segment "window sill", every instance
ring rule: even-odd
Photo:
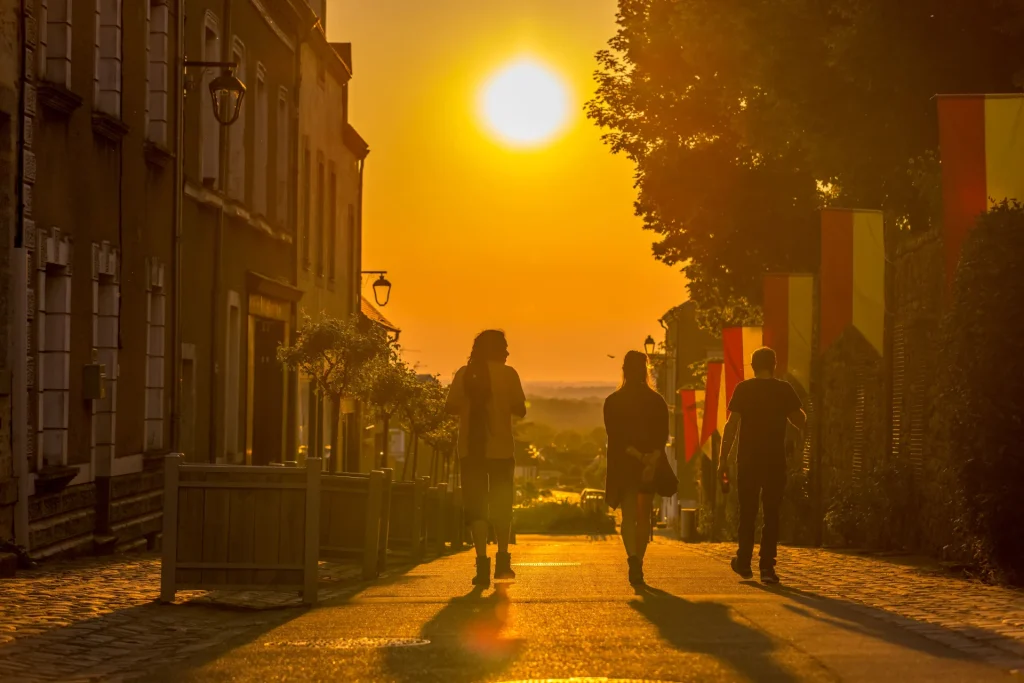
[[[42,80],[37,87],[37,102],[51,113],[63,118],[68,118],[83,103],[83,99],[63,85]]]
[[[174,154],[168,149],[162,145],[151,140],[146,140],[144,144],[144,153],[146,161],[152,166],[159,169],[166,168],[169,162],[174,158]]]
[[[105,112],[93,110],[92,115],[92,127],[95,134],[114,144],[119,144],[129,130],[128,126],[118,118],[111,115]]]

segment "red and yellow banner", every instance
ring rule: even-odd
[[[809,274],[777,274],[766,276],[764,280],[764,307],[763,344],[776,351],[779,377],[787,375],[801,385],[805,390],[809,390],[812,358],[814,276]]]
[[[943,202],[943,223],[947,281],[952,282],[965,238],[979,215],[990,209],[991,203],[1011,199],[1024,200],[1024,95],[967,95],[963,96],[939,96],[938,103]]]
[[[685,461],[689,462],[694,456],[702,450],[701,429],[701,422],[705,391],[692,389],[681,389],[680,393],[682,401],[684,436],[683,450]]]
[[[827,350],[850,325],[858,330],[880,355],[883,351],[885,311],[885,257],[883,216],[880,211],[828,209],[822,212],[821,264],[820,283],[821,300],[820,349]]]
[[[754,374],[750,364],[752,352],[763,345],[761,327],[733,327],[723,329],[723,348],[725,371],[725,386],[726,406],[731,399],[736,386],[742,380],[753,378]]]
[[[710,457],[710,445],[712,434],[717,431],[721,433],[724,429],[727,416],[727,402],[725,392],[724,369],[724,362],[712,362],[707,364],[707,375],[704,395],[705,399],[702,413],[700,443]]]

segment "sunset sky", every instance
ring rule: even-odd
[[[490,326],[506,330],[510,343],[511,361],[525,381],[600,381],[616,378],[622,353],[641,346],[647,334],[661,335],[657,318],[685,298],[684,280],[677,271],[653,260],[650,248],[654,235],[643,231],[633,214],[632,166],[626,159],[612,156],[600,140],[600,131],[583,116],[582,105],[593,93],[594,54],[614,33],[615,0],[518,0],[514,2],[483,2],[479,0],[329,0],[328,39],[353,43],[352,122],[371,146],[366,169],[363,262],[366,269],[387,269],[394,288],[385,315],[401,328],[404,357],[422,372],[438,373],[445,379],[466,360],[474,334]],[[568,119],[546,143],[527,148],[513,147],[484,118],[481,97],[492,76],[524,59],[551,72],[566,85]]]

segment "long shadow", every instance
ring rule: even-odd
[[[976,657],[906,629],[906,627],[924,623],[897,614],[862,604],[823,596],[785,585],[767,586],[754,581],[742,582],[766,592],[784,596],[797,605],[784,603],[783,608],[798,615],[858,634],[874,638],[933,655],[962,660],[976,660]],[[949,637],[984,638],[986,645],[998,647],[1005,643],[1012,651],[1015,641],[992,632],[981,632],[977,629],[953,629],[932,624],[926,625]]]
[[[722,603],[698,601],[692,602],[653,587],[645,587],[637,591],[640,600],[632,600],[630,606],[659,629],[660,637],[679,651],[707,654],[727,664],[750,680],[787,682],[796,680],[791,674],[779,666],[771,657],[776,645],[765,633],[733,619],[728,606]]]
[[[421,630],[420,637],[430,641],[430,645],[422,648],[391,648],[386,651],[385,664],[393,680],[402,682],[409,681],[439,680],[448,683],[467,683],[500,673],[515,660],[522,648],[523,640],[505,637],[502,633],[509,623],[509,607],[508,584],[496,584],[493,592],[486,596],[484,589],[477,587],[468,594],[451,599]]]

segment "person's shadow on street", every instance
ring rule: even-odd
[[[450,600],[421,630],[420,637],[430,641],[430,645],[420,648],[392,648],[387,652],[387,667],[396,681],[415,681],[436,680],[451,683],[474,681],[503,671],[518,655],[524,642],[520,639],[507,637],[504,632],[509,623],[510,599],[508,594],[509,584],[495,584],[493,593],[484,596],[485,589],[477,587],[467,594]]]
[[[662,639],[679,651],[706,654],[719,660],[751,681],[792,681],[797,680],[770,657],[776,646],[764,632],[733,617],[730,607],[722,603],[701,601],[689,601],[656,588],[646,586],[637,590],[638,599],[631,601],[631,606],[657,628]]]

